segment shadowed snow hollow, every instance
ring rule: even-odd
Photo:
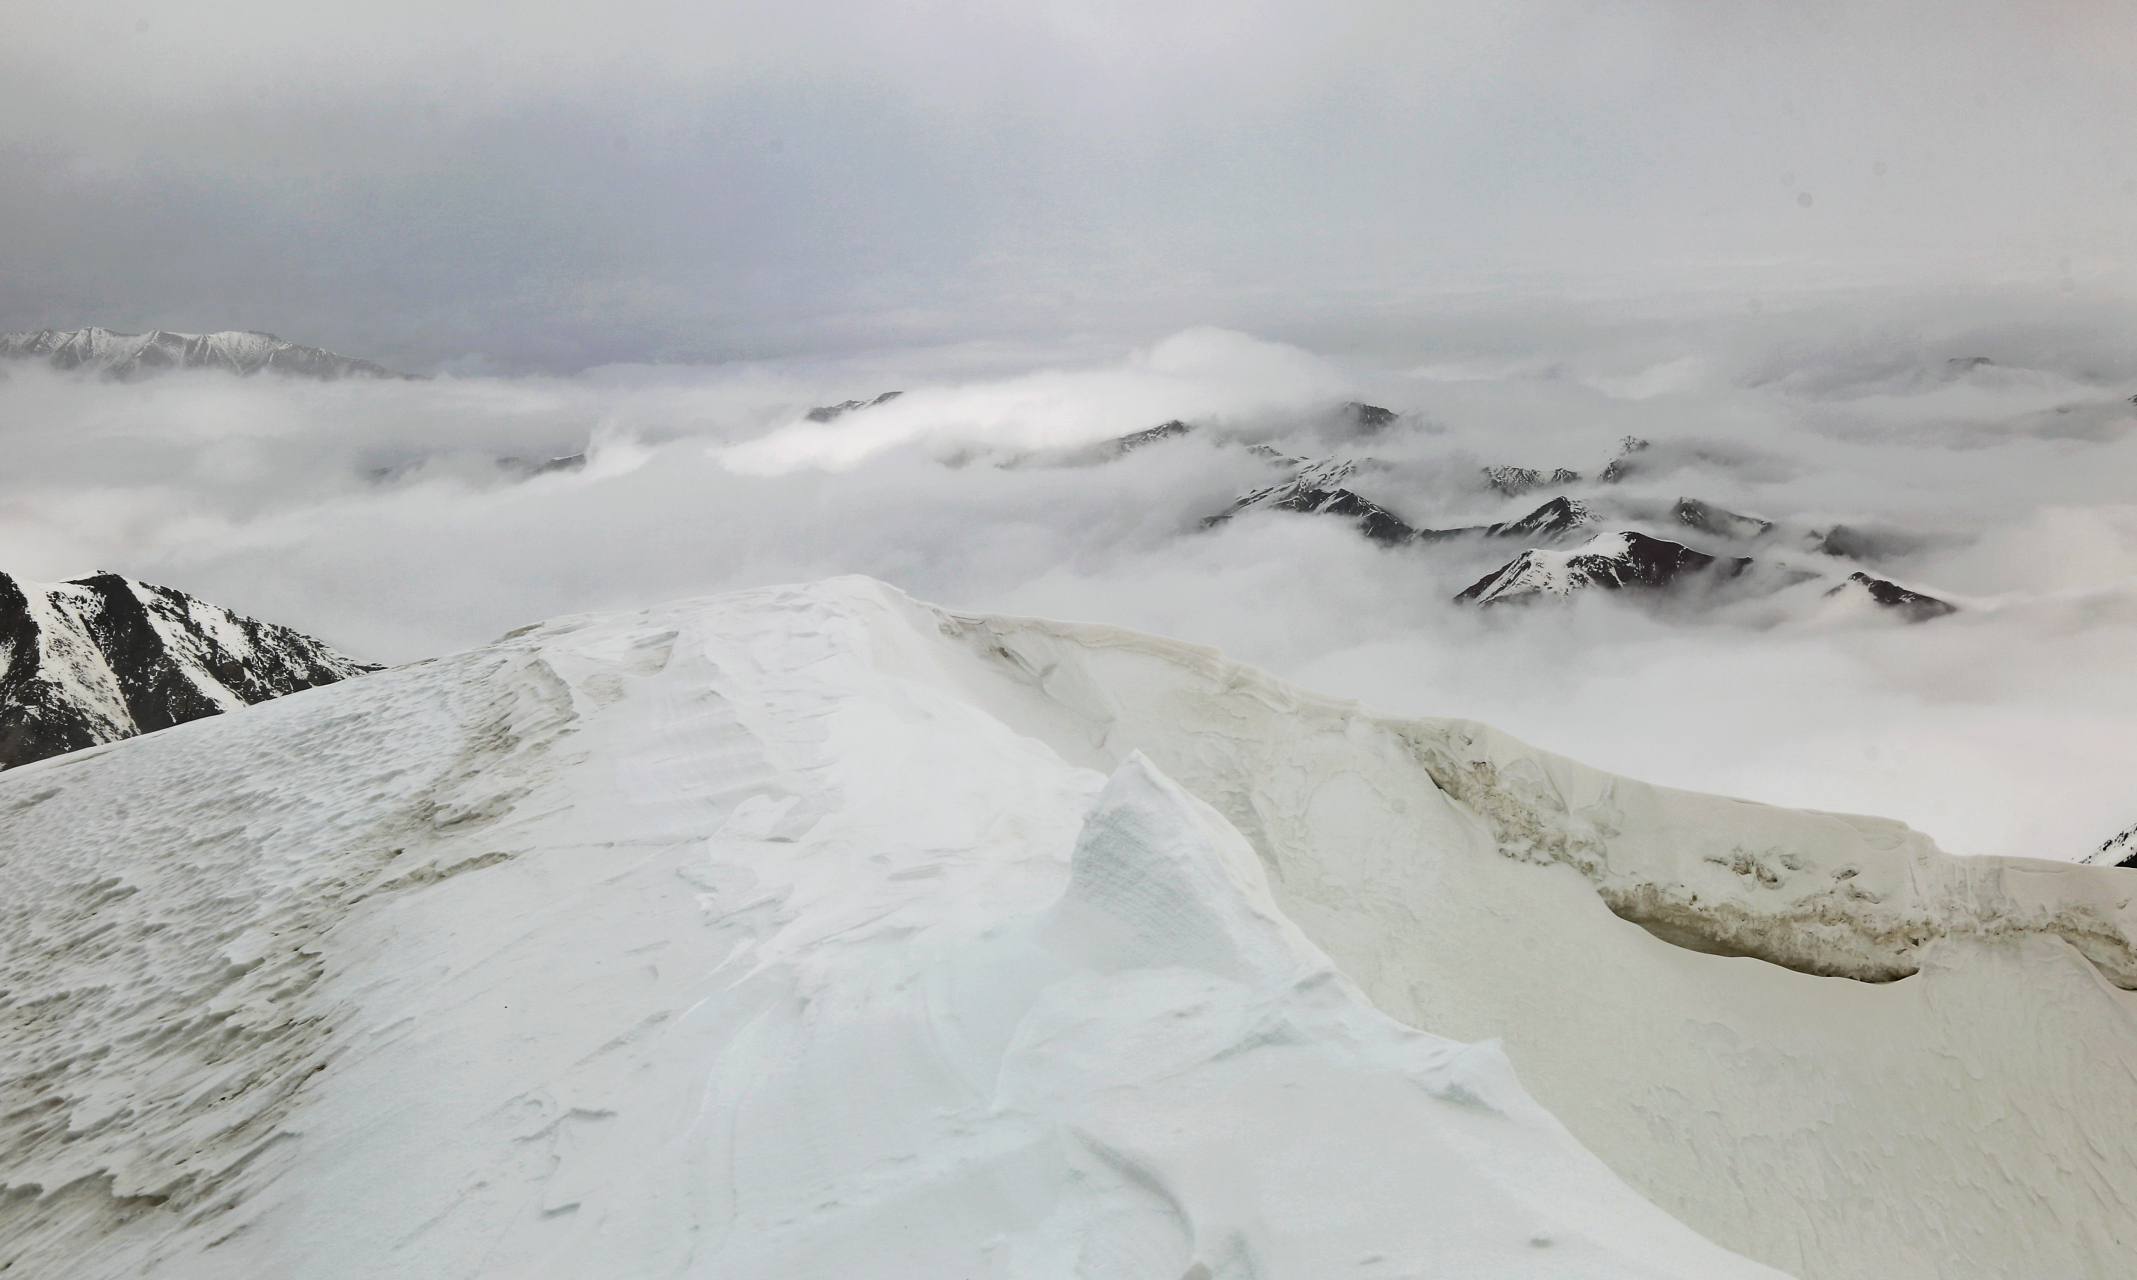
[[[1112,629],[940,613],[860,578],[531,627],[488,646],[0,775],[0,1264],[20,1276],[531,1277],[1756,1277],[2075,1276],[2121,1275],[2137,1152],[2108,1118],[2137,1103],[2129,873],[2048,863],[1952,860],[1897,824],[1779,810],[1615,780],[1463,722],[1382,720],[1184,646]]]

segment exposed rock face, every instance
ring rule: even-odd
[[[1621,439],[1619,453],[1597,473],[1597,483],[1618,483],[1634,472],[1639,467],[1633,456],[1650,449],[1650,442],[1642,438],[1628,435]]]
[[[1888,529],[1866,529],[1836,523],[1824,532],[1813,532],[1810,536],[1810,550],[1832,557],[1870,563],[1908,554],[1921,548],[1921,539],[1900,531]]]
[[[2137,825],[2125,829],[2103,842],[2097,851],[2088,855],[2079,861],[2089,865],[2109,865],[2117,867],[2137,869]]]
[[[1525,539],[1535,541],[1560,541],[1593,525],[1593,517],[1588,507],[1579,501],[1560,496],[1517,520],[1487,526],[1483,531],[1487,536]]]
[[[1754,539],[1773,529],[1772,522],[1756,517],[1739,514],[1696,499],[1680,498],[1671,510],[1671,516],[1676,522],[1703,533],[1718,537],[1741,540]]]
[[[1401,545],[1418,539],[1422,532],[1380,506],[1341,485],[1358,469],[1353,460],[1331,459],[1309,464],[1285,482],[1248,493],[1223,512],[1201,521],[1204,528],[1216,526],[1245,510],[1258,507],[1346,517],[1352,519],[1366,536],[1385,545]]]
[[[1289,480],[1246,493],[1225,511],[1203,519],[1202,528],[1215,527],[1247,509],[1262,508],[1338,516],[1352,520],[1367,537],[1388,546],[1471,537],[1512,538],[1534,543],[1561,541],[1592,526],[1595,517],[1584,503],[1561,495],[1516,520],[1480,526],[1433,529],[1419,528],[1344,485],[1360,468],[1358,460],[1334,458],[1311,462],[1282,454],[1266,446],[1254,446],[1255,451],[1273,461],[1300,468]],[[1119,450],[1189,429],[1184,424],[1170,423],[1111,443]]]
[[[1911,621],[1923,621],[1957,612],[1957,606],[1931,596],[1902,587],[1887,580],[1873,577],[1857,570],[1845,581],[1826,593],[1829,597],[1858,592],[1864,593],[1878,605],[1900,612]]]
[[[1339,423],[1350,428],[1357,435],[1370,435],[1381,431],[1395,422],[1400,416],[1395,412],[1380,406],[1354,401],[1343,404],[1338,411]]]
[[[210,716],[377,669],[290,629],[246,618],[176,590],[140,583],[109,573],[58,584],[38,584],[0,573],[0,769]]]
[[[1541,487],[1576,483],[1582,480],[1580,473],[1561,468],[1547,472],[1536,469],[1510,466],[1492,466],[1483,469],[1487,485],[1505,496],[1516,497]]]
[[[851,400],[835,405],[812,408],[805,416],[809,422],[828,423],[850,412],[884,404],[900,396],[902,391],[894,390],[881,394],[869,401]]]
[[[1105,442],[1098,450],[1104,460],[1110,460],[1155,443],[1187,434],[1194,429],[1191,424],[1176,419]]]
[[[17,359],[42,358],[56,370],[91,369],[111,378],[126,380],[170,369],[216,369],[247,376],[266,371],[321,380],[355,377],[412,380],[419,376],[398,372],[372,362],[284,340],[272,334],[254,331],[223,331],[204,335],[157,330],[144,334],[122,334],[95,326],[71,331],[43,330],[0,334],[0,355]]]
[[[1530,549],[1457,595],[1456,601],[1487,605],[1511,599],[1549,595],[1563,596],[1590,586],[1608,589],[1667,587],[1697,573],[1719,580],[1736,576],[1751,565],[1750,558],[1718,558],[1677,543],[1630,531],[1603,534],[1571,552]]]
[[[523,478],[563,471],[579,471],[586,467],[588,460],[587,454],[581,452],[567,455],[557,455],[542,459],[532,459],[515,456],[501,457],[495,461],[498,468]]]

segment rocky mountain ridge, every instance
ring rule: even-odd
[[[377,670],[297,631],[243,616],[170,588],[136,582],[111,572],[56,584],[35,583],[0,572],[0,770],[241,708],[279,696]]]
[[[260,331],[224,331],[202,334],[157,330],[139,334],[118,333],[98,326],[72,330],[43,329],[0,334],[0,357],[41,360],[59,370],[88,369],[115,380],[128,380],[173,369],[217,369],[244,376],[268,372],[328,381],[351,377],[414,380],[420,376],[392,370],[373,362],[291,342]]]
[[[1513,540],[1527,545],[1519,555],[1487,573],[1455,597],[1457,603],[1485,605],[1525,598],[1565,596],[1586,588],[1660,590],[1739,579],[1756,565],[1762,569],[1752,590],[1774,589],[1820,578],[1836,579],[1833,571],[1767,553],[1778,549],[1775,521],[1732,511],[1709,501],[1681,496],[1666,509],[1616,499],[1599,503],[1561,494],[1514,520],[1436,529],[1415,525],[1355,488],[1356,478],[1386,467],[1370,459],[1338,456],[1310,459],[1290,455],[1267,445],[1253,445],[1251,451],[1292,472],[1287,479],[1243,493],[1230,507],[1200,520],[1202,529],[1215,528],[1250,510],[1266,509],[1345,518],[1369,539],[1391,548],[1466,540]],[[1509,498],[1552,483],[1618,484],[1650,445],[1646,440],[1626,436],[1616,457],[1589,480],[1577,471],[1491,466],[1482,469],[1485,488]],[[1952,603],[1858,569],[1835,580],[1826,597],[1854,595],[1915,623],[1957,612]],[[1870,539],[1839,525],[1805,534],[1804,549],[1826,559],[1875,559],[1878,548],[1906,545],[1895,535]],[[1762,548],[1759,558],[1706,550],[1636,527],[1637,523],[1697,535],[1738,548]],[[1114,454],[1193,430],[1185,423],[1174,422],[1116,441]],[[1573,551],[1552,550],[1577,538],[1587,541]]]

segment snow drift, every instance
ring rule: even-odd
[[[1185,646],[1107,628],[943,614],[861,578],[544,624],[478,649],[17,769],[0,779],[0,1261],[16,1275],[301,1276],[1770,1276],[2118,1276],[2134,1243],[2119,1208],[2137,1194],[2137,1144],[2115,1123],[2137,1099],[2131,875],[2113,868],[1947,857],[1897,823],[1789,811],[1642,786],[1532,750],[1473,723],[1380,719]]]

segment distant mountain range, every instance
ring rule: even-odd
[[[40,584],[0,573],[0,770],[255,704],[282,695],[377,670],[292,629],[247,618],[177,590],[136,582],[111,572],[57,584]]]
[[[1198,523],[1207,530],[1259,509],[1343,518],[1369,539],[1386,547],[1512,544],[1523,549],[1454,597],[1455,603],[1478,606],[1564,596],[1589,589],[1646,593],[1703,591],[1732,582],[1726,600],[1764,594],[1824,578],[1826,599],[1855,599],[1916,623],[1958,611],[1950,602],[1859,569],[1840,571],[1832,561],[1868,563],[1916,550],[1919,540],[1895,531],[1857,529],[1837,524],[1785,535],[1773,521],[1688,496],[1666,506],[1608,497],[1625,481],[1648,470],[1658,474],[1683,463],[1684,450],[1625,435],[1612,458],[1591,472],[1500,465],[1481,468],[1482,489],[1508,499],[1551,487],[1583,486],[1603,491],[1585,499],[1561,493],[1516,519],[1435,529],[1414,524],[1359,489],[1359,478],[1390,471],[1390,464],[1355,456],[1302,457],[1265,444],[1223,437],[1286,472],[1283,479],[1250,490]],[[1100,465],[1201,430],[1183,419],[1169,421],[1089,446],[1006,457],[998,465]],[[1305,427],[1305,434],[1323,441],[1376,437],[1402,418],[1390,409],[1348,401]],[[823,424],[888,403],[900,392],[808,410],[806,420]],[[1681,535],[1708,542],[1708,551],[1677,540]]]
[[[1516,519],[1485,525],[1424,529],[1355,489],[1355,478],[1380,466],[1365,458],[1296,458],[1263,444],[1249,449],[1291,472],[1287,479],[1243,493],[1231,506],[1200,521],[1203,528],[1216,527],[1250,510],[1267,509],[1344,518],[1372,541],[1394,547],[1464,540],[1511,540],[1528,547],[1457,595],[1455,602],[1482,606],[1522,599],[1568,595],[1587,588],[1655,590],[1746,579],[1751,593],[1824,578],[1832,582],[1825,597],[1854,597],[1917,622],[1954,613],[1958,606],[1859,569],[1841,576],[1816,561],[1728,554],[1740,546],[1775,551],[1775,522],[1683,496],[1665,511],[1651,507],[1640,518],[1652,528],[1679,531],[1728,546],[1707,552],[1653,531],[1607,524],[1602,510],[1632,506],[1559,495]],[[1485,488],[1510,498],[1554,485],[1615,485],[1636,472],[1650,443],[1637,437],[1625,437],[1616,456],[1591,476],[1571,470],[1491,466],[1482,469]],[[1914,546],[1903,534],[1868,534],[1837,525],[1807,535],[1802,546],[1820,561],[1877,557]],[[1187,423],[1170,422],[1114,441],[1101,453],[1110,457],[1193,430]],[[1393,416],[1372,406],[1346,405],[1346,411],[1363,410],[1383,423]],[[1579,538],[1582,544],[1567,552],[1551,549]]]
[[[235,331],[195,334],[158,330],[142,334],[126,334],[96,327],[62,331],[50,329],[0,334],[0,356],[16,359],[40,359],[60,370],[88,369],[114,379],[126,380],[171,369],[216,369],[247,376],[266,371],[320,380],[363,378],[414,380],[419,376],[398,372],[372,362],[290,342],[265,332]]]

